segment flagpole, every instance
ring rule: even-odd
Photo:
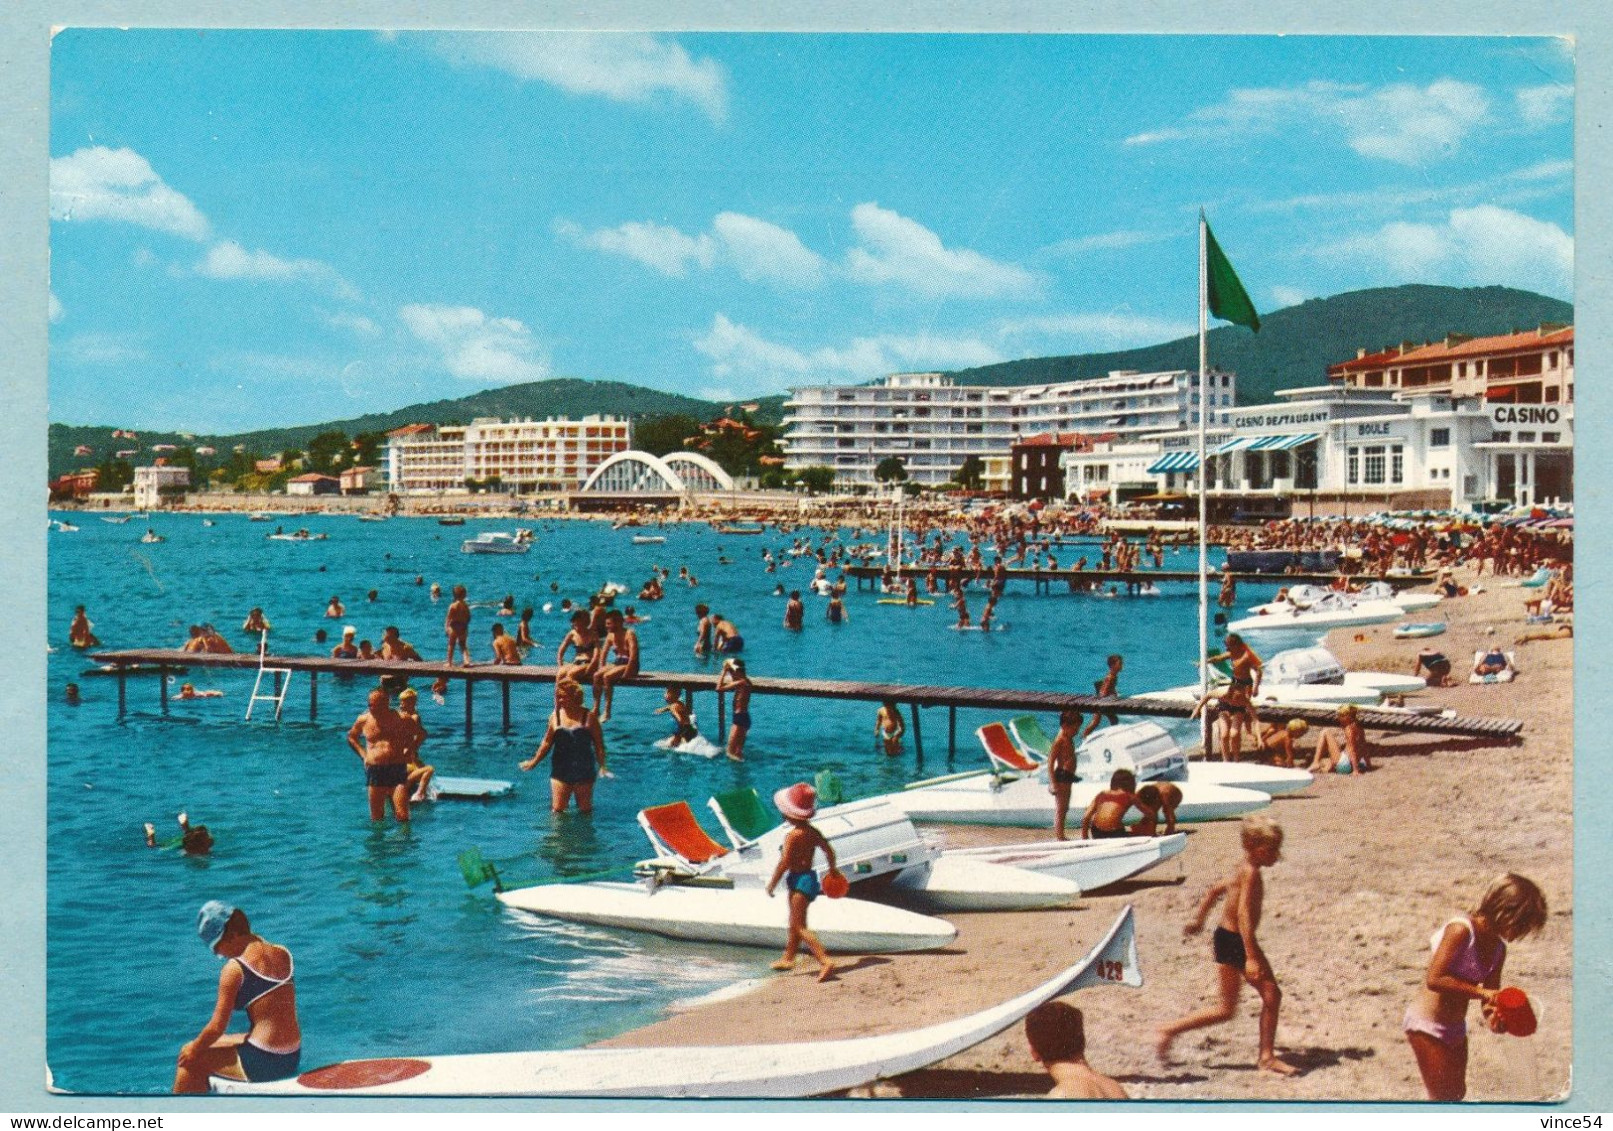
[[[1205,216],[1201,207],[1199,218],[1199,278],[1198,453],[1199,550],[1198,569],[1199,695],[1204,696],[1208,686],[1208,665],[1204,662],[1209,654],[1208,636],[1207,473],[1206,435],[1209,397],[1206,390],[1207,368],[1208,272]]]

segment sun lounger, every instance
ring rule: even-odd
[[[1500,672],[1481,675],[1475,672],[1470,675],[1469,683],[1474,684],[1493,684],[1511,682],[1516,674],[1516,652],[1508,651],[1504,653],[1507,660],[1508,667]],[[1489,650],[1479,650],[1474,653],[1473,668],[1477,667]]]
[[[1530,588],[1539,588],[1548,584],[1552,576],[1552,571],[1546,567],[1540,567],[1532,576],[1518,583],[1519,587]]]
[[[1010,720],[1008,727],[1021,750],[1029,757],[1037,761],[1045,761],[1049,755],[1052,742],[1041,727],[1035,715],[1023,715]]]
[[[699,823],[687,801],[677,802],[647,808],[639,812],[637,818],[658,856],[671,858],[695,875],[714,868],[718,859],[728,854],[729,850],[711,838]]]
[[[1006,728],[1000,723],[989,723],[977,729],[976,733],[993,765],[1003,769],[1025,773],[1035,772],[1040,766],[1024,755],[1013,743]]]
[[[716,816],[734,850],[743,850],[779,824],[777,816],[768,811],[754,787],[721,792],[709,799],[708,805]]]

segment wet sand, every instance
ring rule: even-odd
[[[1187,852],[1127,886],[1084,898],[1076,910],[952,917],[960,937],[946,953],[843,958],[838,979],[819,986],[811,960],[740,995],[699,1006],[603,1044],[657,1046],[808,1041],[899,1031],[962,1016],[1022,992],[1086,953],[1126,903],[1134,904],[1144,988],[1087,988],[1068,999],[1085,1011],[1089,1063],[1121,1081],[1133,1097],[1162,1100],[1423,1100],[1422,1085],[1399,1023],[1426,970],[1431,932],[1473,905],[1490,878],[1504,870],[1520,872],[1542,885],[1552,912],[1546,932],[1512,947],[1503,982],[1526,989],[1542,1021],[1527,1040],[1488,1033],[1470,1010],[1469,1100],[1545,1100],[1568,1091],[1571,1059],[1572,873],[1572,640],[1533,642],[1516,647],[1519,678],[1507,686],[1465,684],[1473,651],[1524,633],[1523,590],[1485,576],[1481,592],[1406,619],[1446,621],[1450,630],[1433,642],[1453,660],[1460,684],[1410,697],[1471,714],[1524,720],[1523,743],[1500,747],[1446,737],[1373,735],[1379,768],[1368,776],[1330,776],[1269,809],[1287,833],[1282,861],[1267,872],[1266,912],[1259,936],[1284,992],[1277,1042],[1279,1053],[1305,1071],[1286,1079],[1255,1070],[1257,999],[1246,989],[1235,1020],[1179,1038],[1169,1067],[1155,1059],[1153,1033],[1160,1024],[1212,1004],[1215,980],[1208,934],[1184,939],[1181,929],[1209,885],[1234,870],[1240,856],[1237,822],[1191,826]],[[932,1067],[874,1086],[874,1096],[949,1099],[1035,1097],[1049,1087],[1016,1027]],[[1348,669],[1409,672],[1422,641],[1394,641],[1389,625],[1335,632],[1328,643]],[[951,843],[1039,839],[1040,830],[946,829]]]

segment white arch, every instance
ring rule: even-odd
[[[623,492],[661,494],[671,493],[682,494],[687,490],[680,476],[659,457],[638,449],[615,453],[596,468],[583,485],[582,491]]]
[[[715,461],[703,454],[690,451],[678,451],[662,457],[664,464],[679,474],[680,479],[688,488],[727,491],[735,489],[734,482],[727,472]],[[712,485],[708,487],[704,480],[709,477]],[[687,471],[678,465],[687,465]]]

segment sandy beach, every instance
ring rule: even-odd
[[[1539,882],[1552,908],[1546,931],[1512,946],[1503,981],[1528,991],[1542,1024],[1527,1040],[1488,1033],[1470,1010],[1469,1101],[1537,1101],[1560,1097],[1570,1088],[1572,1008],[1572,640],[1535,641],[1517,647],[1518,679],[1509,685],[1469,686],[1464,677],[1473,651],[1524,633],[1523,590],[1489,576],[1477,580],[1484,590],[1412,619],[1444,619],[1450,630],[1436,642],[1465,682],[1412,697],[1469,715],[1522,719],[1523,743],[1498,747],[1461,739],[1373,734],[1379,769],[1364,776],[1330,776],[1268,810],[1287,832],[1282,861],[1267,872],[1266,912],[1259,934],[1284,993],[1276,1046],[1303,1073],[1291,1079],[1255,1070],[1257,999],[1246,989],[1237,1019],[1179,1039],[1170,1066],[1156,1060],[1153,1033],[1159,1025],[1211,1003],[1215,978],[1207,934],[1185,939],[1181,929],[1209,885],[1231,872],[1240,856],[1237,822],[1191,826],[1187,852],[1139,881],[1087,898],[1076,909],[1035,913],[953,916],[960,938],[946,953],[847,958],[835,982],[816,984],[810,962],[737,995],[705,1003],[604,1044],[647,1046],[805,1041],[897,1031],[958,1017],[1020,993],[1084,954],[1127,902],[1135,906],[1143,989],[1088,988],[1069,999],[1085,1011],[1089,1063],[1122,1082],[1132,1097],[1161,1100],[1423,1100],[1423,1088],[1400,1026],[1402,1014],[1427,970],[1430,933],[1472,906],[1491,877],[1510,869]],[[1049,1085],[1015,1028],[928,1069],[876,1085],[873,1096],[963,1100],[1042,1095]],[[1327,642],[1347,668],[1409,672],[1420,642],[1393,640],[1388,625],[1335,632]],[[1034,830],[945,829],[950,844],[1027,840],[1046,835]]]

